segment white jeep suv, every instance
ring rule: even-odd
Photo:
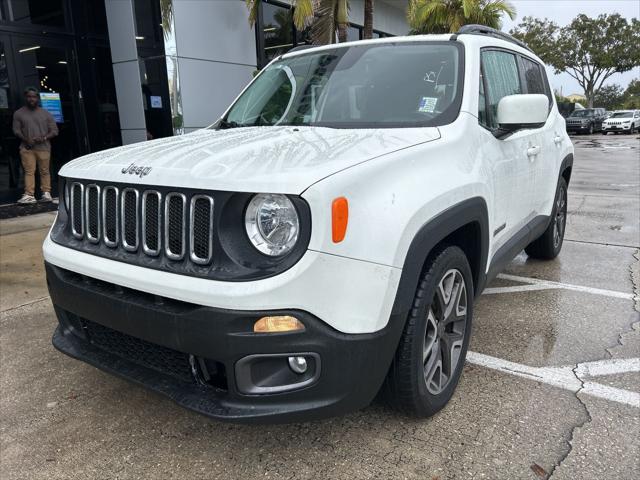
[[[250,422],[296,421],[329,416],[366,406],[380,391],[400,410],[420,417],[434,414],[449,401],[460,378],[472,328],[473,304],[487,283],[522,249],[534,258],[553,259],[560,251],[564,235],[573,150],[540,60],[517,40],[484,27],[470,26],[456,34],[370,40],[294,51],[277,58],[254,79],[214,126],[187,135],[141,143],[85,156],[64,166],[60,176],[64,200],[44,247],[48,286],[60,322],[52,341],[59,351],[162,393],[188,408],[219,419]]]
[[[602,123],[602,133],[605,135],[610,132],[618,133],[619,132],[623,132],[633,134],[640,130],[640,110],[623,110],[619,111],[613,112],[611,116]]]

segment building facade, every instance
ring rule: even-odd
[[[22,91],[28,86],[36,86],[42,92],[43,106],[54,113],[61,134],[53,141],[52,172],[54,176],[64,163],[86,153],[151,139],[187,133],[212,124],[256,73],[272,59],[296,46],[309,43],[308,31],[297,31],[292,22],[292,9],[289,0],[262,0],[255,28],[249,25],[245,0],[0,0],[0,203],[13,202],[21,193],[22,179],[17,140],[11,131],[12,113],[22,105]],[[402,35],[407,34],[406,13],[407,0],[375,0],[374,37]],[[349,41],[362,38],[363,0],[350,0]]]

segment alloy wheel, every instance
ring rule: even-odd
[[[563,185],[559,189],[556,201],[556,213],[554,221],[553,238],[554,244],[554,248],[558,247],[563,237],[566,224],[566,215],[567,207],[566,190]]]
[[[423,346],[423,372],[428,391],[432,394],[436,395],[442,392],[449,384],[460,360],[467,323],[467,291],[464,277],[458,269],[451,269],[444,274],[438,285],[431,305],[428,311],[426,329]]]

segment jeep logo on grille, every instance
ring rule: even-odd
[[[137,175],[141,178],[149,174],[153,167],[137,166],[133,163],[127,167],[122,169],[121,172],[123,174]]]

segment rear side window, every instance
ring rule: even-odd
[[[481,52],[482,75],[484,79],[484,96],[486,99],[486,112],[479,112],[480,123],[488,128],[493,129],[498,128],[497,119],[497,107],[500,100],[505,96],[523,93],[519,75],[516,56],[508,52],[495,50],[486,50]],[[485,118],[486,123],[482,123],[482,118]]]

